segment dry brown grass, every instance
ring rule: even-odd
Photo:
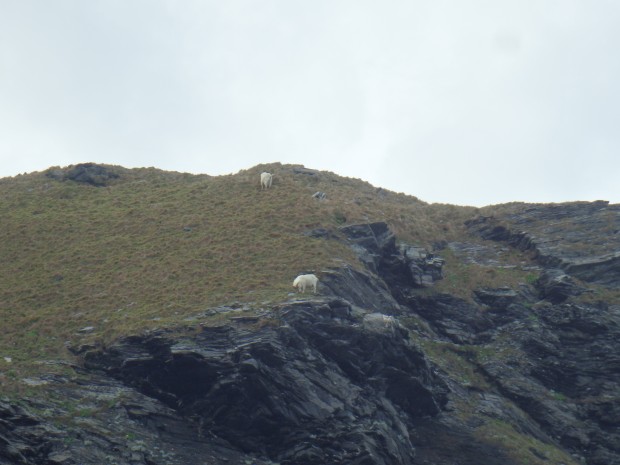
[[[531,284],[539,275],[529,269],[534,264],[526,255],[514,253],[504,254],[498,257],[498,266],[486,266],[473,263],[466,263],[460,259],[449,249],[441,250],[441,256],[446,260],[443,268],[444,279],[437,282],[431,292],[441,292],[451,294],[469,301],[473,300],[473,290],[484,287],[491,288],[509,287],[516,290],[522,284]]]
[[[110,166],[122,176],[106,187],[95,187],[70,181],[58,181],[37,173],[0,180],[0,231],[2,278],[0,285],[0,312],[4,321],[0,355],[14,358],[4,374],[18,378],[39,360],[68,358],[65,341],[75,344],[96,341],[104,343],[124,334],[181,323],[188,317],[216,305],[234,302],[278,302],[287,298],[293,278],[300,272],[317,272],[346,263],[359,267],[353,252],[341,241],[305,237],[304,232],[321,226],[338,235],[339,225],[385,220],[403,241],[431,247],[435,241],[452,240],[464,233],[462,222],[477,213],[474,208],[427,204],[414,197],[375,188],[368,183],[327,172],[296,174],[291,166],[277,163],[255,167],[233,175],[214,177],[165,172],[150,168],[133,170]],[[259,172],[275,172],[273,188],[262,192],[259,185]],[[311,196],[317,191],[326,192],[327,198],[321,202]],[[79,331],[93,325],[93,332]]]

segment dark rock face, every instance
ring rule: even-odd
[[[578,296],[587,290],[579,286],[565,273],[561,270],[557,269],[546,269],[541,275],[535,284],[539,291],[541,299],[546,299],[553,303],[562,303],[572,296]]]
[[[487,240],[506,242],[519,249],[532,251],[542,266],[561,269],[569,274],[585,281],[615,287],[620,286],[620,205],[610,205],[605,200],[595,202],[578,202],[563,204],[527,206],[513,214],[508,214],[502,218],[488,217],[480,217],[466,222],[469,229]]]
[[[617,207],[598,202],[555,207],[535,206],[506,219],[479,218],[468,223],[469,230],[493,242],[474,244],[475,240],[445,243],[463,263],[500,267],[497,257],[508,247],[535,253],[541,277],[532,284],[504,287],[481,287],[467,300],[426,287],[444,274],[443,261],[417,246],[396,244],[396,239],[385,223],[348,226],[335,233],[316,229],[310,234],[322,240],[343,240],[355,250],[365,269],[349,266],[321,271],[320,295],[287,301],[249,317],[235,317],[237,308],[219,307],[196,317],[191,331],[161,331],[127,337],[106,347],[85,347],[76,351],[83,363],[73,378],[51,377],[43,380],[58,397],[47,402],[25,401],[30,410],[0,401],[0,464],[67,465],[115,463],[121,465],[177,465],[200,462],[209,465],[228,463],[300,465],[320,464],[523,465],[620,465],[620,305],[616,302],[589,303],[580,296],[590,284],[576,282],[577,278],[615,288],[618,279],[612,249],[617,245]],[[603,223],[613,226],[587,250],[583,246],[589,231],[565,233],[570,222],[601,228]],[[201,326],[202,319],[212,314],[222,318],[232,315],[218,326]]]
[[[35,415],[19,407],[0,402],[0,465],[83,465],[87,464],[152,465],[184,465],[196,462],[198,456],[205,465],[218,465],[224,463],[251,463],[257,465],[270,465],[266,461],[238,450],[221,439],[207,436],[192,419],[183,416],[152,397],[148,397],[112,378],[91,372],[76,379],[70,379],[58,376],[47,376],[45,382],[56,400],[39,401],[29,400],[30,408],[42,411],[43,415]],[[62,420],[51,422],[49,417]]]
[[[392,288],[397,287],[405,288],[409,287],[420,288],[431,287],[434,282],[443,278],[442,269],[445,260],[435,256],[421,247],[403,244],[396,246],[396,238],[385,222],[355,225],[340,228],[342,232],[346,235],[360,259],[372,273],[390,281]],[[398,298],[403,293],[392,289]]]
[[[68,180],[88,184],[99,187],[107,185],[110,181],[119,177],[119,174],[107,167],[93,163],[84,163],[75,165],[66,170],[51,170],[47,172],[47,176],[59,180]]]
[[[380,222],[377,223],[353,225],[339,228],[350,240],[360,259],[366,266],[371,271],[377,275],[378,269],[384,259],[397,254],[396,245],[396,239],[393,233],[389,229],[386,223]]]
[[[9,464],[36,463],[48,456],[52,446],[52,438],[58,435],[58,431],[42,426],[42,422],[24,409],[0,400],[0,464]]]
[[[553,305],[549,303],[534,311],[523,305],[519,296],[501,312],[482,311],[475,306],[448,296],[437,296],[411,299],[410,306],[415,315],[423,316],[440,338],[452,342],[469,354],[467,358],[483,376],[484,383],[491,383],[497,391],[486,389],[481,399],[453,387],[450,398],[477,405],[486,417],[509,422],[543,443],[557,443],[577,457],[583,456],[588,464],[620,464],[620,444],[617,430],[620,383],[619,354],[620,346],[620,307],[598,307],[570,304]],[[451,418],[453,427],[465,433],[473,429]],[[490,406],[484,399],[491,395],[497,395],[498,402]],[[512,413],[507,416],[506,411],[516,409],[522,411],[519,415]],[[440,421],[433,421],[433,429],[444,423]],[[476,417],[475,421],[485,422],[484,417]],[[480,444],[480,450],[484,450],[484,444]]]
[[[402,291],[404,273],[398,266],[386,267],[385,263],[396,263],[384,256],[377,270],[401,305],[401,318],[409,314],[423,319],[434,333],[434,338],[439,338],[471,351],[467,358],[486,380],[496,387],[497,403],[489,404],[453,387],[450,397],[471,404],[477,404],[490,417],[509,422],[543,443],[556,443],[581,461],[596,465],[620,464],[620,442],[616,430],[620,387],[617,355],[620,351],[620,307],[601,304],[594,306],[564,303],[586,291],[567,274],[580,264],[596,261],[580,258],[581,250],[548,246],[548,236],[539,238],[524,232],[513,233],[506,229],[494,227],[486,231],[491,239],[505,241],[514,247],[537,251],[539,262],[543,265],[562,263],[565,271],[552,268],[544,269],[534,287],[525,285],[517,290],[506,288],[492,289],[482,288],[475,291],[473,304],[446,294],[420,295],[410,291]],[[471,434],[476,428],[451,418],[448,422],[442,417],[425,425],[439,435],[449,422],[452,428],[472,440]],[[595,283],[615,286],[614,269],[585,266]],[[570,214],[584,215],[577,221],[588,224],[591,215],[601,214],[602,203],[569,208]],[[472,463],[494,463],[482,458],[486,444],[482,443]],[[617,237],[612,235],[599,243],[601,250],[615,243]],[[534,448],[533,459],[549,461],[546,454]],[[551,216],[569,215],[562,210],[553,209]],[[458,445],[463,463],[469,463],[467,455]],[[475,250],[476,259],[493,255]],[[538,299],[544,299],[545,305],[533,308]],[[474,417],[469,421],[485,423],[484,418]],[[543,255],[540,250],[551,251],[557,255]],[[417,433],[423,436],[429,431],[417,429]],[[540,222],[545,223],[550,219],[544,214]],[[439,463],[451,463],[445,456]],[[540,211],[531,212],[535,217]]]
[[[311,176],[316,176],[320,174],[320,172],[319,171],[303,167],[304,166],[297,166],[292,168],[292,172],[295,174],[299,174]]]
[[[504,310],[511,304],[515,303],[519,295],[517,292],[510,288],[500,288],[496,289],[483,288],[474,290],[475,297],[479,303],[495,309]]]
[[[346,299],[349,303],[369,311],[380,312],[390,314],[396,314],[400,313],[400,307],[394,298],[390,289],[385,282],[373,274],[356,270],[350,267],[346,267],[335,271],[330,270],[322,272],[320,285],[322,294]]]
[[[504,395],[513,400],[553,437],[558,438],[561,444],[569,449],[579,451],[588,457],[587,464],[620,464],[620,450],[617,429],[611,425],[618,425],[617,409],[620,389],[620,375],[618,354],[620,331],[620,307],[601,308],[570,304],[545,306],[539,313],[536,320],[528,325],[514,324],[505,329],[510,332],[515,353],[526,354],[520,363],[482,362],[482,367],[499,386]]]
[[[568,273],[581,279],[588,282],[593,282],[605,285],[614,286],[618,286],[620,279],[620,251],[597,257],[578,260],[574,260],[566,264],[565,269]]]
[[[431,287],[434,282],[443,279],[442,269],[445,262],[442,258],[438,257],[421,247],[412,246],[404,244],[400,246],[400,251],[408,267],[412,277],[413,283],[413,287],[420,288]]]
[[[323,302],[302,302],[281,308],[279,326],[265,326],[253,332],[230,327],[208,328],[190,341],[177,341],[161,336],[126,339],[105,352],[86,353],[86,367],[101,369],[150,396],[157,398],[186,415],[196,417],[202,430],[225,440],[243,451],[265,456],[284,464],[351,463],[414,464],[414,449],[407,429],[414,419],[438,414],[446,402],[447,387],[432,372],[423,354],[410,343],[407,332],[398,326],[367,330],[343,310],[344,301]]]

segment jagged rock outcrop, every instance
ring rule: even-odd
[[[319,301],[286,304],[274,316],[274,321],[259,328],[207,327],[190,339],[177,339],[161,334],[126,339],[102,352],[92,351],[85,354],[86,367],[103,371],[195,420],[203,434],[223,439],[237,448],[285,464],[351,463],[414,464],[415,449],[409,437],[408,428],[416,418],[437,415],[445,404],[447,390],[441,379],[434,375],[422,352],[409,341],[408,332],[394,324],[368,329],[354,316],[346,301]]]
[[[440,294],[432,296],[416,295],[409,295],[406,304],[414,314],[422,316],[433,328],[439,336],[445,337],[450,341],[461,344],[467,344],[475,342],[478,334],[492,327],[492,321],[487,315],[483,314],[477,306],[448,294]]]
[[[346,236],[362,263],[374,274],[390,280],[393,292],[400,298],[402,293],[395,290],[398,282],[402,288],[412,287],[417,288],[431,287],[434,282],[443,278],[442,269],[444,263],[443,259],[429,252],[423,247],[406,244],[396,244],[396,239],[386,223],[382,222],[354,225],[339,228]]]
[[[620,464],[619,437],[615,427],[620,419],[617,414],[620,400],[620,375],[618,354],[620,331],[620,306],[605,308],[571,304],[553,305],[547,304],[525,320],[518,320],[496,333],[494,346],[505,336],[511,335],[502,345],[507,357],[482,360],[480,365],[488,376],[500,387],[500,392],[511,399],[533,418],[550,436],[557,438],[563,446],[586,456],[588,465]]]
[[[351,247],[355,250],[359,258],[371,272],[378,274],[378,270],[382,263],[385,259],[397,254],[396,243],[396,238],[386,223],[382,222],[376,222],[378,223],[353,225],[340,228],[340,231],[344,233],[351,243]]]
[[[329,295],[345,299],[352,304],[367,311],[389,314],[396,314],[400,313],[400,306],[394,298],[389,288],[386,283],[375,275],[366,271],[361,271],[349,266],[333,270],[324,270],[321,274],[321,281],[320,285],[322,294]]]
[[[501,310],[506,310],[509,306],[517,301],[519,296],[518,292],[508,287],[494,289],[486,288],[475,289],[474,294],[477,302],[492,309]]]
[[[219,465],[223,463],[249,463],[257,465],[270,465],[267,461],[238,450],[223,440],[205,436],[196,423],[154,398],[145,395],[106,375],[78,370],[78,377],[47,376],[41,381],[52,395],[45,399],[28,399],[23,402],[28,409],[0,402],[0,465],[92,465],[107,464],[130,465],[185,465],[196,462],[198,456],[204,465]]]
[[[545,267],[562,269],[567,273],[585,281],[615,287],[620,286],[620,204],[611,205],[606,201],[576,202],[561,204],[526,205],[500,217],[482,216],[471,220],[466,223],[469,229],[484,239],[508,243],[517,248],[533,252],[537,261]]]
[[[72,166],[65,170],[59,169],[51,169],[46,172],[47,176],[59,180],[68,180],[76,182],[88,184],[99,187],[106,186],[112,180],[119,178],[119,173],[110,167],[93,163],[83,163]]]
[[[572,296],[577,296],[587,291],[586,289],[577,285],[573,279],[563,271],[559,269],[547,269],[542,272],[535,284],[539,291],[541,299],[546,299],[553,303],[562,303]]]
[[[9,403],[10,402],[0,400],[0,464],[18,464],[37,463],[49,456],[52,446],[53,437],[59,437],[59,431],[49,427],[44,427],[39,419],[23,408]]]
[[[617,355],[620,351],[620,307],[600,303],[596,306],[566,302],[586,291],[563,271],[551,268],[543,270],[535,285],[522,284],[519,289],[501,288],[496,289],[482,288],[475,290],[473,303],[445,294],[416,294],[413,288],[403,293],[402,266],[385,256],[378,271],[401,305],[401,318],[408,314],[422,319],[435,338],[463,347],[474,370],[483,375],[480,383],[495,386],[486,393],[496,392],[500,401],[492,407],[484,402],[486,415],[512,424],[543,443],[555,444],[571,452],[576,461],[585,462],[589,465],[620,464],[619,442],[615,428],[617,424],[620,386]],[[528,250],[545,241],[522,233],[512,235],[504,231],[496,237],[518,248],[526,242]],[[601,214],[602,203],[569,208],[570,212],[584,215]],[[480,405],[481,400],[454,387],[450,396],[468,404]],[[474,430],[451,418],[452,427],[466,435]],[[603,249],[618,240],[614,233],[600,244]],[[594,281],[613,286],[615,281],[598,275]],[[445,422],[439,417],[430,428],[437,432]],[[568,248],[575,264],[581,252]],[[539,451],[533,455],[546,462],[549,456]],[[539,261],[544,267],[558,261],[544,259]],[[562,210],[552,209],[552,216],[565,215]],[[485,250],[484,257],[490,257],[493,251]],[[521,411],[523,416],[514,414],[515,409]],[[480,256],[480,246],[473,252]],[[587,223],[588,219],[580,218],[580,223]],[[601,268],[590,270],[597,274]],[[476,421],[485,421],[478,416]],[[544,215],[542,221],[550,219]]]
[[[406,244],[401,244],[399,249],[410,271],[413,281],[413,286],[420,288],[431,287],[434,282],[443,279],[442,269],[445,262],[442,258],[436,256],[432,253],[429,253],[425,248],[417,246],[413,246]]]
[[[576,259],[570,261],[563,266],[566,272],[585,281],[597,283],[604,285],[618,286],[620,283],[620,251],[614,252],[590,258]],[[617,244],[620,240],[615,240]]]
[[[206,464],[302,464],[545,465],[620,465],[620,305],[604,299],[579,300],[591,282],[606,285],[613,297],[617,279],[614,267],[586,266],[591,279],[575,269],[586,260],[615,253],[617,207],[598,203],[561,207],[534,207],[525,210],[524,217],[480,218],[468,223],[469,230],[494,242],[478,244],[473,240],[445,243],[459,260],[487,267],[502,266],[498,258],[508,247],[535,252],[539,278],[510,287],[478,287],[468,299],[424,287],[444,276],[443,260],[416,246],[400,245],[386,223],[351,225],[334,231],[315,229],[310,234],[318,240],[340,240],[352,246],[361,263],[321,271],[320,296],[298,297],[262,309],[252,316],[239,316],[238,307],[211,308],[187,321],[191,327],[132,335],[105,346],[86,346],[74,349],[83,365],[73,367],[74,374],[40,379],[56,397],[43,401],[24,399],[23,407],[0,401],[0,464],[64,465],[115,463],[122,465],[176,465],[200,462]],[[569,235],[569,246],[560,240],[569,222],[610,224],[606,236],[586,251],[581,245],[587,233]]]

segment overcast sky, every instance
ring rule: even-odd
[[[89,161],[134,167],[151,166],[167,170],[216,175],[232,173],[266,162],[296,163],[366,180],[376,186],[417,196],[426,201],[478,206],[513,201],[546,202],[604,199],[620,203],[620,0],[607,0],[143,0],[0,0],[0,177]]]

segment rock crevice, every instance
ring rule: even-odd
[[[448,399],[446,386],[432,371],[423,353],[409,341],[407,331],[396,325],[381,331],[368,331],[352,315],[341,315],[342,302],[314,301],[288,305],[279,310],[277,326],[266,325],[253,331],[231,328],[206,328],[191,340],[176,341],[163,335],[125,339],[104,352],[96,351],[84,354],[86,368],[101,370],[148,395],[157,398],[185,415],[198,417],[201,428],[245,451],[265,456],[284,464],[345,463],[371,463],[402,464],[413,463],[415,448],[409,437],[408,429],[416,418],[438,415]]]

